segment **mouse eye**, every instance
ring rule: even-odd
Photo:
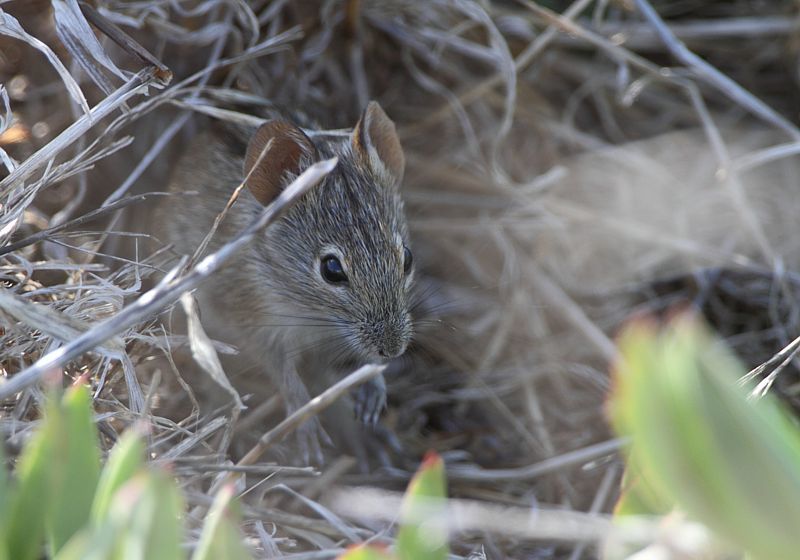
[[[408,274],[411,269],[413,261],[413,256],[410,250],[407,246],[404,246],[404,264],[403,262],[404,269],[404,273]]]
[[[323,257],[320,264],[320,273],[325,280],[330,283],[338,283],[347,282],[348,280],[341,263],[337,257],[332,255],[328,255]]]

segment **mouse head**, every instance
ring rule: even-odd
[[[325,329],[328,341],[333,329],[337,354],[374,361],[397,357],[405,351],[412,335],[409,295],[413,277],[413,260],[400,190],[405,161],[394,124],[376,102],[370,102],[348,138],[316,136],[314,141],[294,124],[280,120],[266,122],[254,134],[248,147],[244,169],[249,190],[260,204],[269,204],[298,173],[317,159],[338,156],[339,163],[322,184],[308,193],[278,222],[269,229],[259,254],[263,257],[271,292],[279,295],[283,311]]]

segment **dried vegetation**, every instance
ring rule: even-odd
[[[355,485],[400,490],[426,449],[435,447],[446,457],[452,496],[485,504],[453,539],[457,557],[589,558],[604,531],[622,469],[603,414],[608,362],[615,357],[614,332],[631,311],[660,312],[687,301],[698,306],[754,367],[788,344],[800,331],[796,189],[800,183],[800,40],[797,5],[791,1],[513,1],[443,0],[339,1],[101,0],[88,11],[72,0],[17,0],[0,7],[0,307],[1,427],[9,449],[16,449],[35,423],[43,393],[39,381],[59,375],[92,384],[101,430],[109,447],[131,423],[149,426],[152,461],[171,465],[193,507],[188,517],[200,521],[220,480],[234,472],[247,472],[244,508],[250,545],[262,557],[330,558],[349,543],[371,538],[389,543],[393,501],[345,490]],[[270,446],[270,456],[234,465],[257,438],[283,419],[278,400],[233,379],[247,409],[227,404],[211,411],[199,406],[193,391],[217,367],[209,340],[169,331],[170,323],[193,306],[175,303],[203,277],[197,265],[178,271],[175,256],[154,236],[147,218],[169,179],[170,168],[185,141],[211,118],[245,121],[268,105],[298,107],[332,130],[350,125],[369,99],[378,99],[398,124],[409,160],[405,192],[426,299],[415,347],[389,378],[390,405],[383,424],[397,436],[398,449],[384,437],[361,467],[348,451],[330,451],[325,468],[293,467],[290,447]],[[793,403],[797,399],[795,364],[783,359],[777,386]],[[204,264],[225,267],[222,253]]]

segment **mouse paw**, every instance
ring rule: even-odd
[[[295,432],[295,436],[297,443],[299,453],[304,465],[311,465],[322,466],[324,462],[323,446],[333,447],[333,443],[330,437],[324,429],[317,418],[312,418],[303,423]]]
[[[358,421],[368,426],[373,426],[377,425],[381,413],[386,406],[386,383],[381,375],[364,383],[357,388],[353,396],[354,402],[354,414]]]
[[[404,447],[394,431],[381,423],[374,426],[361,426],[358,437],[353,443],[352,452],[356,457],[359,471],[364,474],[370,473],[373,469],[378,468],[392,469],[397,467],[394,459],[401,458],[405,452]]]

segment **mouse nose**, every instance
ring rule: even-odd
[[[407,349],[411,336],[411,324],[409,319],[405,317],[405,320],[393,321],[377,321],[372,323],[368,329],[370,342],[374,352],[383,359],[390,359],[395,358],[403,354]]]
[[[378,348],[378,353],[381,358],[388,359],[396,358],[404,353],[407,347],[407,343],[400,344],[384,345]]]

